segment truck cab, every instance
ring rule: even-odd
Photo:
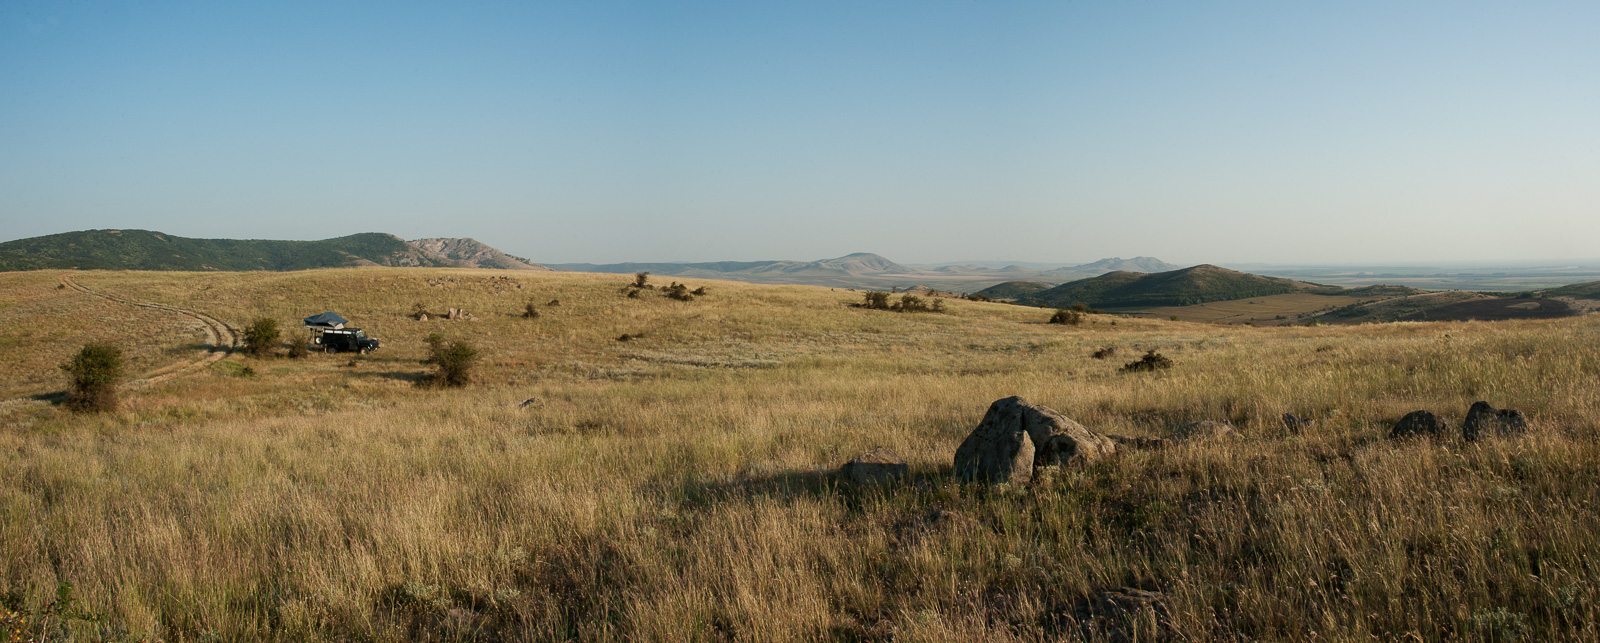
[[[335,353],[342,352],[358,352],[364,354],[380,348],[380,339],[367,337],[361,329],[353,328],[323,329],[318,340],[325,352]]]

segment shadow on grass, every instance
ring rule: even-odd
[[[834,498],[842,501],[853,510],[861,509],[863,500],[872,497],[930,490],[952,481],[952,465],[942,465],[935,467],[913,467],[908,475],[896,480],[873,483],[858,483],[840,475],[837,469],[812,469],[752,475],[738,475],[726,480],[712,480],[700,479],[692,475],[660,478],[651,485],[658,494],[686,508],[706,508],[730,502],[745,502],[758,499],[770,499],[787,502],[805,498]]]
[[[69,399],[69,393],[65,391],[54,391],[56,392],[41,393],[28,396],[28,399],[45,402],[59,406]]]

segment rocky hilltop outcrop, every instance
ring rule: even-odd
[[[511,270],[552,270],[547,267],[524,258],[511,255],[471,238],[426,238],[407,242],[420,250],[434,254],[461,267],[485,268]]]

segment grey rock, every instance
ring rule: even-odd
[[[1437,438],[1442,437],[1450,430],[1446,422],[1431,412],[1424,410],[1410,412],[1394,425],[1390,433],[1389,438],[1402,438],[1419,435]]]
[[[1234,427],[1228,422],[1205,420],[1184,424],[1174,431],[1172,439],[1184,441],[1205,440],[1229,437],[1236,434]]]
[[[841,477],[859,484],[871,484],[887,482],[906,477],[909,471],[908,465],[896,454],[887,448],[879,447],[858,456],[843,465],[839,472]]]
[[[1286,429],[1289,433],[1298,435],[1314,424],[1313,420],[1295,415],[1292,413],[1284,413],[1282,416],[1282,421]]]
[[[1496,409],[1484,401],[1478,401],[1469,409],[1463,429],[1463,437],[1470,442],[1487,437],[1518,434],[1527,432],[1529,424],[1525,415],[1520,411],[1512,409]]]
[[[519,408],[527,408],[540,405],[541,401],[538,397],[533,397],[527,399],[519,405]]]
[[[1035,447],[1021,415],[1020,398],[1012,397],[993,403],[981,422],[967,437],[957,449],[954,460],[954,473],[960,480],[993,483],[1024,483],[1031,479],[1035,451]]]
[[[955,472],[961,479],[994,482],[1023,482],[1030,479],[1035,467],[1087,464],[1115,453],[1116,443],[1051,410],[1014,396],[995,401],[980,423],[956,451]]]

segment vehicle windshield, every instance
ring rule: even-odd
[[[364,333],[364,331],[357,331],[356,333],[356,337],[359,338],[364,338],[366,337]]]

